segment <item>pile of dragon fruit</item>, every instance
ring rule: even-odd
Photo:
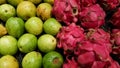
[[[63,26],[60,30],[56,37],[58,42],[57,48],[58,47],[59,49],[63,49],[65,58],[65,61],[63,65],[63,68],[120,68],[120,9],[119,4],[120,6],[120,0],[55,0],[52,13],[55,17]]]

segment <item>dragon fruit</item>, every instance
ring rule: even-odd
[[[113,46],[114,45],[112,49],[113,49],[112,53],[116,55],[117,55],[118,59],[120,59],[120,29],[112,29],[112,38],[111,38],[113,42]]]
[[[70,58],[72,59],[66,58],[66,60],[63,65],[63,68],[79,68],[78,62],[76,61],[74,57]]]
[[[120,3],[120,0],[98,0],[98,2],[104,9],[105,10],[112,10],[116,8]]]
[[[112,38],[115,44],[115,45],[120,46],[120,29],[112,29]]]
[[[90,6],[83,9],[79,14],[79,18],[81,22],[81,25],[85,28],[98,28],[104,24],[105,23],[105,19],[104,21],[106,15],[102,8],[101,8],[99,4],[95,4],[95,5]]]
[[[86,34],[87,38],[91,41],[95,43],[102,44],[104,44],[101,42],[110,42],[110,34],[109,33],[104,31],[103,29],[99,28],[97,29],[89,29],[87,33]]]
[[[92,41],[85,40],[87,41],[82,41],[80,45],[79,46],[77,51],[79,51],[78,58],[77,59],[78,63],[81,68],[113,68],[111,67],[115,68],[119,68],[120,67],[117,62],[115,63],[113,63],[113,59],[111,58],[110,53],[105,45],[103,45],[90,42]]]
[[[112,50],[112,44],[110,40],[110,33],[104,31],[103,29],[99,28],[97,29],[89,29],[89,30],[86,34],[86,35],[88,39],[89,40],[93,43],[102,45],[107,47],[109,52],[113,51]]]
[[[85,9],[83,8],[96,4],[96,1],[98,0],[80,0],[80,5],[81,9]]]
[[[119,63],[113,60],[111,60],[111,66],[108,68],[120,68],[120,67]]]
[[[64,49],[64,54],[68,54],[73,52],[75,47],[78,45],[76,44],[78,44],[83,40],[85,39],[84,31],[83,28],[82,29],[79,25],[78,27],[75,23],[73,23],[68,26],[64,26],[61,28],[59,33],[58,33],[56,38],[58,39],[58,43],[57,47],[63,49]]]
[[[120,28],[120,8],[118,8],[118,9],[113,15],[110,20],[110,21],[113,25],[115,28]]]
[[[94,62],[91,68],[120,68],[119,64],[115,61],[111,60],[110,62],[98,61]]]
[[[80,10],[80,0],[55,0],[54,3],[54,4],[52,12],[54,16],[55,16],[58,21],[63,22],[67,25],[69,25],[71,23],[76,23],[78,20],[78,14]]]
[[[98,28],[100,29],[89,29],[88,33],[87,31],[86,34],[86,38],[88,38],[83,41],[79,43],[81,44],[77,45],[77,46],[74,51],[74,53],[77,57],[78,55],[78,62],[80,67],[83,68],[110,68],[108,67],[112,68],[114,66],[116,68],[120,68],[116,65],[118,64],[113,64],[112,60],[113,62],[113,60],[110,55],[110,54],[112,51],[112,44],[110,40],[110,35],[109,33],[104,31],[105,30]]]

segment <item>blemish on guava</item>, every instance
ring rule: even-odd
[[[6,13],[9,11],[5,10]]]
[[[54,40],[51,41],[54,42]]]
[[[55,64],[59,63],[59,57],[58,59],[57,57],[53,59],[53,64]]]

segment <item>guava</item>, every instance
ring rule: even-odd
[[[19,68],[19,64],[17,59],[13,56],[9,55],[4,55],[6,56],[2,56],[0,59],[0,68]]]
[[[49,52],[43,56],[43,68],[62,68],[63,61],[63,57],[59,52],[55,51],[50,51],[52,52]]]
[[[20,2],[25,1],[23,0],[7,0],[8,3],[16,7]]]
[[[22,61],[22,67],[25,68],[41,68],[42,64],[42,56],[40,52],[33,51],[28,53],[24,56],[24,57]]]
[[[4,4],[0,5],[0,19],[5,22],[7,21],[7,19],[11,18],[9,17],[14,17],[16,15],[16,11],[14,7],[12,5],[8,4]]]
[[[0,0],[0,5],[3,4],[7,3],[6,2],[6,0]]]
[[[37,17],[32,17],[28,19],[25,23],[25,27],[26,31],[32,34],[36,35],[40,35],[42,33],[43,29],[43,23],[41,19]]]
[[[18,38],[23,34],[25,29],[24,26],[24,22],[21,18],[17,17],[12,17],[8,19],[5,25],[5,26],[7,30],[8,34],[16,38]]]
[[[36,7],[32,2],[28,1],[23,1],[19,3],[17,7],[17,16],[23,19],[23,20],[27,20],[28,19],[31,17],[37,16],[36,15]]]
[[[54,4],[54,0],[42,0],[45,2],[43,3],[48,3],[52,5]]]
[[[55,18],[50,18],[48,19],[44,22],[43,27],[45,33],[50,34],[55,36],[59,31],[62,26]]]
[[[40,3],[37,7],[37,16],[41,18],[43,21],[47,20],[47,19],[52,17],[52,6],[48,3]]]
[[[5,36],[3,35],[7,34],[7,32],[6,27],[1,24],[0,25],[0,37]]]
[[[38,4],[43,1],[41,0],[28,0],[26,1],[30,1],[37,5]]]
[[[12,55],[16,54],[18,50],[17,43],[17,39],[12,36],[8,35],[4,35],[6,36],[2,36],[0,39],[0,54],[5,55]]]
[[[37,45],[37,37],[35,35],[28,33],[24,34],[18,39],[18,47],[21,52],[26,53],[30,52],[36,49]]]
[[[40,36],[38,40],[38,47],[40,51],[45,53],[55,50],[57,42],[56,43],[56,38],[53,36],[49,34],[44,34]]]

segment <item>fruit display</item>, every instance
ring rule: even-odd
[[[120,68],[120,18],[120,0],[0,0],[0,68]]]

